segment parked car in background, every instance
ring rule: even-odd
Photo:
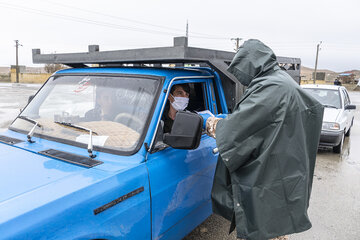
[[[302,85],[303,89],[309,93],[321,103],[325,107],[322,128],[320,140],[320,146],[332,147],[334,153],[341,153],[342,148],[345,136],[350,136],[351,128],[353,124],[354,114],[354,109],[356,109],[356,106],[351,104],[350,98],[348,93],[345,87],[340,86],[328,85]]]

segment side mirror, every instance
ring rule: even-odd
[[[352,110],[356,109],[356,105],[346,105],[345,108],[345,110]]]
[[[202,133],[203,119],[200,115],[193,113],[189,112],[179,111],[176,115],[171,131],[171,133],[165,133],[164,135],[163,142],[169,145],[174,148],[179,149],[195,149],[199,146]]]
[[[30,103],[34,97],[36,95],[31,95],[30,97],[29,95],[28,102],[29,103]]]

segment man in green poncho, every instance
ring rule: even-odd
[[[288,234],[301,232],[312,228],[307,213],[312,185],[313,175],[318,144],[321,130],[323,113],[323,106],[301,89],[291,77],[279,67],[275,55],[271,49],[258,40],[248,40],[241,46],[228,69],[247,89],[232,113],[224,119],[213,117],[208,118],[206,122],[206,129],[209,135],[215,137],[219,153],[219,157],[214,179],[212,193],[213,211],[232,222],[230,231],[237,229],[237,238],[262,240],[274,238]]]

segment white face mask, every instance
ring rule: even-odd
[[[182,111],[183,110],[188,106],[189,98],[185,97],[174,97],[171,93],[170,95],[174,98],[174,102],[171,102],[172,107],[176,110],[178,111]]]

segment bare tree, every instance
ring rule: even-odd
[[[45,64],[45,67],[44,68],[47,73],[52,73],[61,69],[66,68],[61,64]]]

